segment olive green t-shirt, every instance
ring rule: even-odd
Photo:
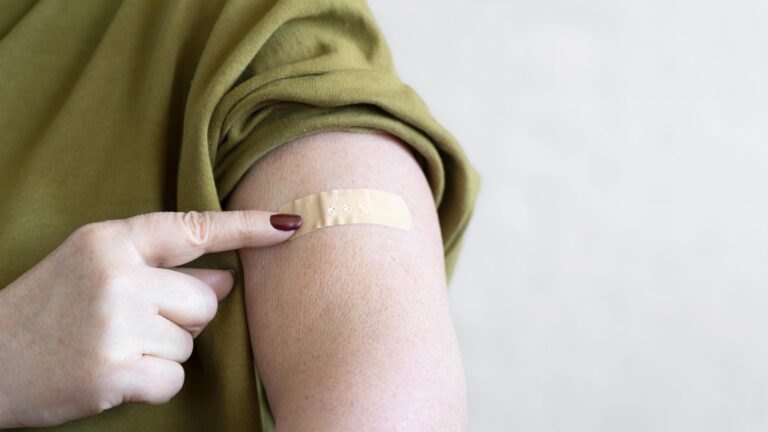
[[[481,180],[454,137],[432,117],[425,103],[396,74],[387,43],[364,0],[177,0],[173,1],[137,0],[2,0],[0,6],[0,288],[8,285],[55,249],[76,228],[87,223],[157,211],[221,210],[241,177],[266,153],[293,139],[329,129],[356,132],[385,131],[402,139],[414,149],[430,184],[438,211],[446,259],[446,278],[450,280]],[[62,431],[256,431],[273,429],[269,407],[254,367],[247,329],[242,282],[220,305],[216,318],[196,340],[194,354],[185,364],[185,386],[169,403],[161,405],[125,404],[92,416],[47,429]],[[186,266],[241,269],[236,251],[204,256]]]

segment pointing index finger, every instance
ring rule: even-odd
[[[138,252],[147,264],[160,267],[173,267],[184,264],[195,259],[204,254],[250,247],[261,247],[277,244],[289,238],[294,231],[284,231],[276,229],[270,222],[270,216],[276,213],[257,210],[237,210],[235,211],[219,211],[157,212],[134,216],[126,220],[129,227],[129,234]]]

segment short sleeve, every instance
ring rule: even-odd
[[[414,150],[430,185],[438,212],[446,260],[446,277],[450,281],[460,249],[464,232],[471,218],[481,178],[455,138],[433,118],[426,104],[413,89],[401,81],[395,70],[389,48],[367,4],[362,0],[286,0],[258,6],[251,2],[230,1],[217,21],[203,55],[203,71],[196,75],[191,96],[216,100],[207,113],[203,101],[199,107],[208,117],[206,139],[217,196],[223,203],[249,168],[268,152],[289,141],[325,130],[368,131],[384,131],[399,138]]]

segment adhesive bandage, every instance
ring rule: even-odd
[[[375,224],[393,227],[405,230],[409,230],[411,226],[411,217],[409,209],[401,196],[389,192],[372,189],[334,189],[301,197],[289,203],[284,204],[279,207],[279,213],[297,214],[302,217],[301,227],[288,239],[292,240],[315,230],[336,225],[355,224]]]

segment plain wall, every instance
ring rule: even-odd
[[[768,83],[768,1],[657,0],[630,2],[611,0],[369,0],[392,48],[399,75],[425,99],[436,118],[459,139],[483,179],[479,200],[449,292],[467,373],[472,431],[768,431]]]

